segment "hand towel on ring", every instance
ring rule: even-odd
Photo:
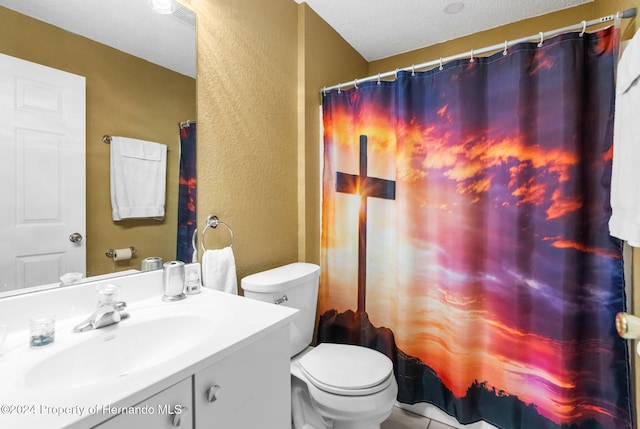
[[[226,247],[222,249],[216,249],[206,250],[203,255],[202,263],[203,279],[203,286],[209,288],[232,294],[238,294],[236,268],[234,256],[231,247]]]

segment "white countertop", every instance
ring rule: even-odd
[[[88,428],[112,416],[112,410],[133,405],[199,371],[286,324],[297,314],[296,310],[207,289],[182,301],[167,303],[160,300],[162,294],[161,272],[143,273],[109,281],[122,287],[121,299],[127,302],[130,318],[110,327],[74,334],[71,328],[92,312],[96,303],[95,284],[78,285],[16,297],[0,299],[0,322],[9,325],[9,332],[0,361],[0,428],[40,429],[73,428]],[[209,314],[214,316],[210,325],[180,326],[178,330],[195,339],[187,350],[171,350],[172,337],[166,336],[166,347],[173,357],[161,363],[93,385],[88,384],[63,388],[57,387],[30,387],[24,383],[27,372],[37,364],[53,357],[58,353],[89,339],[116,334],[121,326],[136,322],[136,316],[145,312],[158,311],[162,313]],[[29,329],[25,322],[31,315],[49,310],[57,314],[55,342],[42,348],[29,348]],[[52,374],[52,377],[64,377],[64,374]]]

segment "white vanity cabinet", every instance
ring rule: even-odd
[[[291,427],[290,394],[290,385],[289,326],[287,325],[248,345],[241,350],[224,358],[208,367],[196,373],[194,377],[194,400],[196,429],[256,429],[282,429]]]
[[[193,429],[192,382],[192,376],[156,394],[142,402],[131,407],[127,407],[127,411],[112,418],[101,424],[97,425],[94,429],[138,429],[142,428],[165,429],[172,429],[178,427],[182,429]],[[117,413],[117,409],[113,407],[113,414]]]
[[[200,293],[176,302],[162,302],[162,269],[118,278],[121,299],[126,302],[129,318],[115,325],[80,333],[73,332],[73,328],[95,310],[95,289],[101,282],[74,285],[0,300],[0,323],[8,325],[8,333],[0,366],[0,404],[5,407],[0,416],[0,428],[39,429],[161,429],[165,428],[210,429],[287,429],[291,427],[290,366],[290,323],[297,315],[297,310],[204,288]],[[53,313],[57,314],[55,343],[37,350],[28,346],[29,331],[26,314]]]
[[[166,429],[178,427],[182,429],[281,429],[290,427],[290,406],[289,327],[285,325],[277,330],[224,357],[190,377],[130,408],[130,413],[120,414],[97,426],[93,429],[136,429],[143,428]],[[175,410],[181,413],[172,415]]]

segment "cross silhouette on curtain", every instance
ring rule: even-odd
[[[395,181],[394,181],[367,176],[367,135],[360,135],[360,142],[359,167],[359,175],[355,175],[339,172],[337,172],[336,179],[336,191],[344,193],[359,194],[361,199],[359,215],[359,235],[358,258],[358,304],[357,308],[358,312],[364,313],[366,301],[366,288],[367,230],[367,199],[370,197],[395,200]]]

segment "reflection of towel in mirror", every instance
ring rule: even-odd
[[[234,256],[231,247],[227,247],[220,249],[206,250],[203,255],[202,263],[203,279],[203,286],[220,291],[234,294],[238,294],[236,269]]]
[[[111,191],[112,217],[115,221],[127,218],[164,218],[165,211],[166,167],[167,146],[162,144],[122,137],[112,137],[111,144],[110,183]]]

